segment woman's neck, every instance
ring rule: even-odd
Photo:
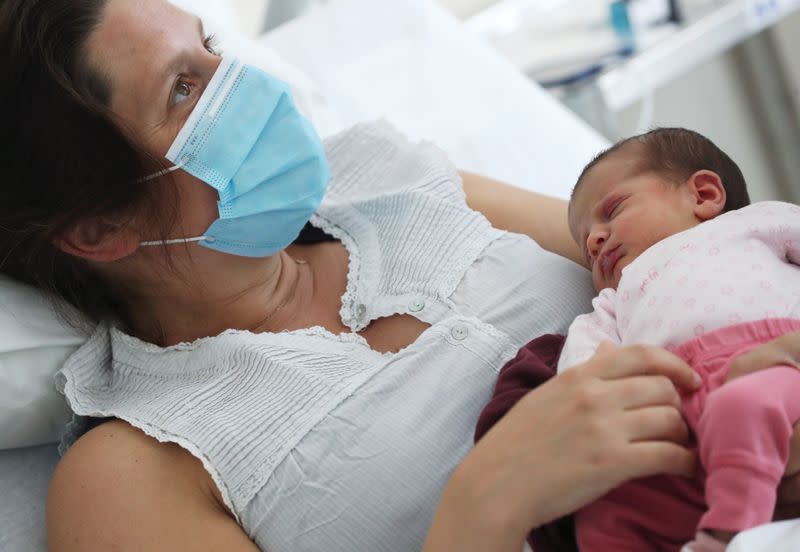
[[[204,274],[204,285],[187,285],[185,278],[149,286],[150,293],[138,294],[132,309],[136,335],[163,347],[218,335],[228,329],[247,330],[255,332],[278,331],[290,328],[295,317],[313,303],[314,285],[313,272],[305,261],[298,261],[285,251],[261,262],[242,262],[238,271],[228,265],[217,273]],[[197,280],[193,274],[191,284],[196,284]]]

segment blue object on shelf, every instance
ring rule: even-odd
[[[611,26],[624,45],[631,45],[633,41],[633,30],[628,11],[628,2],[625,0],[615,0],[610,5],[610,14],[609,21]]]

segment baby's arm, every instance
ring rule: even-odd
[[[593,301],[594,312],[576,317],[569,329],[568,336],[558,364],[558,373],[585,361],[593,356],[601,343],[607,341],[617,345],[621,344],[616,317],[616,293],[614,289],[609,288],[603,290]]]

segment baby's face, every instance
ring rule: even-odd
[[[642,172],[638,169],[635,153],[622,150],[610,155],[592,168],[585,176],[570,204],[569,221],[572,235],[582,250],[585,265],[592,271],[593,282],[597,291],[607,288],[617,288],[623,269],[651,246],[665,238],[688,229],[699,223],[694,214],[691,194],[686,193],[685,186],[680,186],[653,172]]]

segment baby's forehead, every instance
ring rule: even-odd
[[[590,195],[608,191],[616,185],[647,170],[647,160],[646,153],[641,145],[633,143],[624,145],[600,157],[587,166],[576,185],[572,193],[571,203],[581,196]]]
[[[604,197],[611,193],[627,179],[640,173],[644,170],[644,151],[639,144],[624,144],[623,146],[604,155],[591,163],[581,176],[573,191],[569,204],[568,213],[570,228],[576,226],[582,218],[586,216],[592,207]]]
[[[618,180],[617,175],[621,176],[617,160],[613,156],[608,156],[593,162],[592,166],[585,170],[575,187],[570,200],[570,212],[572,212],[594,197],[599,195],[608,188],[612,187],[614,183]]]
[[[587,217],[592,202],[591,196],[596,195],[591,193],[592,189],[592,184],[588,182],[575,189],[569,202],[568,211],[568,222],[570,230],[573,235],[577,235],[579,223]]]

